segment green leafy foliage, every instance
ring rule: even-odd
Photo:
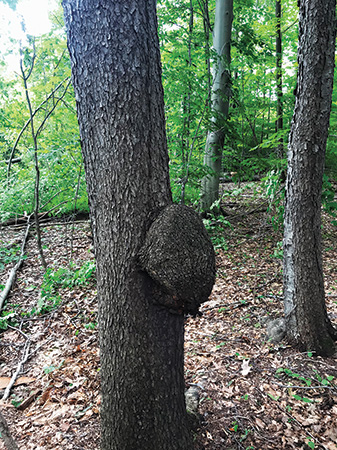
[[[11,9],[15,10],[18,3],[18,0],[2,0],[0,1],[8,5]]]
[[[276,258],[282,259],[283,257],[283,243],[284,242],[280,241],[276,244],[276,246],[274,250],[273,256]]]
[[[311,438],[307,438],[307,444],[310,449],[314,449],[315,448],[315,444]]]
[[[270,221],[275,231],[283,227],[284,215],[284,204],[285,190],[284,185],[282,181],[282,177],[284,170],[278,169],[276,170],[272,169],[263,180],[265,189],[265,194],[268,200],[268,210]]]
[[[312,379],[308,379],[298,374],[293,372],[291,369],[285,368],[279,368],[278,370],[277,368],[276,374],[280,374],[282,373],[291,378],[295,378],[302,382],[308,386],[311,386],[312,381],[310,380]]]
[[[40,209],[52,215],[58,215],[68,213],[74,210],[88,211],[88,203],[85,184],[74,96],[70,83],[70,64],[67,52],[65,35],[59,28],[35,40],[36,55],[34,68],[28,82],[29,93],[32,100],[34,127],[38,145],[38,158],[40,170]],[[21,78],[16,75],[10,80],[0,69],[0,77],[2,84],[0,94],[0,121],[2,125],[0,136],[0,221],[26,213],[30,214],[34,209],[35,163],[34,158],[34,145],[30,128],[29,116],[23,92]],[[33,57],[33,47],[31,45],[22,50],[24,68],[28,69]],[[14,162],[9,166],[9,159]]]
[[[313,377],[309,376],[304,376],[294,372],[288,368],[281,367],[276,370],[275,376],[278,378],[283,377],[292,379],[297,381],[296,386],[289,384],[290,392],[291,396],[296,400],[300,402],[307,403],[315,403],[315,399],[307,397],[301,394],[292,392],[292,389],[301,389],[301,385],[306,389],[314,389],[328,387],[335,387],[333,383],[334,378],[335,377],[331,375],[324,377],[315,370],[314,372],[315,376]]]
[[[337,215],[337,202],[335,199],[335,191],[327,175],[325,173],[323,176],[322,203],[325,211],[329,213],[329,215],[333,217],[332,223],[337,226],[337,220],[335,220],[335,219]]]
[[[6,247],[0,248],[0,272],[3,271],[7,264],[15,263],[19,260],[20,252],[20,247],[19,245],[15,245],[7,249]]]
[[[215,249],[227,249],[227,243],[224,231],[226,227],[231,227],[230,222],[218,213],[220,202],[219,200],[212,205],[210,213],[207,218],[203,219],[203,224],[204,222],[205,227],[209,234]]]
[[[295,0],[284,0],[284,7],[288,11],[282,17],[284,59],[283,88],[284,129],[276,133],[274,127],[276,116],[275,77],[275,55],[274,40],[276,23],[273,1],[259,2],[241,0],[234,3],[234,17],[232,39],[232,89],[229,119],[221,123],[225,136],[225,143],[223,153],[223,172],[237,172],[237,180],[250,180],[253,176],[263,174],[279,166],[280,162],[277,150],[280,139],[283,139],[285,149],[293,110],[296,77],[297,23],[297,6]],[[210,0],[208,12],[203,9],[204,2],[184,0],[175,1],[161,0],[158,4],[159,28],[162,57],[169,151],[171,160],[171,173],[174,201],[180,201],[182,185],[181,181],[188,177],[186,201],[194,204],[198,198],[197,192],[200,188],[200,179],[204,176],[203,157],[207,129],[212,129],[209,95],[212,79],[210,69],[214,56],[211,37],[213,28],[215,2]]]
[[[332,376],[322,377],[316,370],[316,372],[315,374],[318,381],[320,383],[324,386],[331,386],[333,381],[335,377],[331,375]]]
[[[63,365],[64,364],[64,360],[57,366],[56,366],[52,364],[43,368],[44,373],[47,375],[55,371],[55,370],[59,370]]]
[[[94,275],[95,271],[95,262],[91,261],[86,261],[80,268],[66,267],[60,267],[56,269],[52,268],[47,268],[46,272],[45,272],[37,307],[35,312],[41,314],[57,308],[61,304],[62,299],[58,289],[65,288],[73,288],[76,286],[82,286],[88,284]]]
[[[6,311],[2,311],[1,313],[0,322],[0,330],[4,331],[5,330],[8,328],[8,325],[15,325],[17,321],[16,318],[17,315],[16,312],[10,311],[11,312]]]
[[[267,195],[270,199],[270,219],[273,227],[278,228],[282,224],[283,193],[276,195],[278,186],[277,173],[287,165],[284,159],[294,103],[294,91],[296,82],[297,24],[297,0],[282,0],[284,14],[281,21],[283,56],[283,129],[275,132],[276,111],[275,54],[275,2],[268,0],[257,2],[250,0],[234,1],[234,14],[232,44],[230,115],[226,121],[219,118],[225,137],[223,152],[223,173],[235,172],[234,181],[251,180],[254,176],[265,177]],[[168,147],[170,159],[170,172],[173,200],[197,206],[200,199],[201,180],[211,172],[204,164],[204,153],[207,130],[212,129],[210,99],[212,80],[211,68],[215,57],[212,47],[215,1],[201,2],[197,0],[159,0],[158,5],[158,18],[162,65]],[[36,56],[34,69],[29,81],[29,89],[33,104],[35,128],[38,132],[38,156],[41,174],[40,187],[40,208],[51,215],[69,214],[75,211],[88,211],[88,206],[74,96],[71,86],[67,88],[63,98],[59,100],[67,85],[70,74],[70,63],[67,51],[61,6],[52,17],[53,25],[51,31],[35,40]],[[0,221],[32,212],[34,208],[34,160],[33,143],[27,122],[29,118],[20,77],[9,73],[3,61],[0,70]],[[337,123],[332,113],[326,160],[326,170],[329,177],[337,173]],[[324,205],[332,212],[336,210],[329,186],[323,192]],[[23,50],[23,61],[26,68],[32,60],[32,45]],[[13,163],[8,178],[8,160],[12,157],[19,162]],[[333,112],[337,107],[337,95],[335,91],[332,104]],[[14,42],[7,52],[15,52],[19,44]],[[283,155],[279,154],[279,142],[283,142]],[[49,117],[55,102],[59,102]],[[15,148],[15,143],[20,134],[20,138]]]

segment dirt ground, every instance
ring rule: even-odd
[[[226,222],[222,232],[227,246],[217,250],[217,279],[210,300],[201,307],[202,317],[186,318],[185,351],[185,365],[186,387],[196,386],[200,393],[200,426],[194,433],[195,449],[226,450],[247,449],[337,449],[337,358],[317,358],[309,352],[301,353],[284,341],[274,344],[267,341],[265,325],[270,319],[282,316],[282,281],[281,236],[271,225],[272,211],[268,211],[265,199],[255,192],[241,190],[238,195],[225,197],[223,205]],[[32,235],[27,244],[27,255],[5,308],[6,312],[13,312],[9,327],[0,334],[0,388],[2,397],[11,376],[21,367],[17,383],[11,390],[8,400],[0,402],[0,408],[20,449],[99,450],[99,410],[100,406],[99,355],[97,340],[96,293],[95,281],[91,278],[88,283],[57,289],[58,306],[53,310],[46,309],[42,314],[30,314],[43,300],[40,292],[43,276],[35,239]],[[56,269],[69,266],[80,267],[93,257],[89,223],[77,223],[72,231],[71,223],[47,223],[42,228],[43,245],[48,265]],[[327,309],[332,322],[337,323],[337,227],[330,224],[331,218],[324,215],[323,253]],[[22,238],[24,227],[9,226],[0,228],[0,249]],[[12,264],[8,263],[0,274],[0,284],[5,285]]]

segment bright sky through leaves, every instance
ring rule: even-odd
[[[5,56],[9,49],[13,49],[13,46],[10,41],[12,39],[25,42],[25,35],[22,24],[24,24],[24,28],[27,34],[37,36],[49,32],[51,25],[48,16],[49,12],[56,8],[56,0],[19,0],[15,11],[12,9],[5,3],[0,0],[0,52]],[[13,54],[6,57],[6,62],[12,67],[18,65],[18,59],[17,55]]]

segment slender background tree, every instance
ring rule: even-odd
[[[225,124],[228,116],[231,87],[230,63],[231,59],[231,37],[233,17],[233,0],[216,0],[215,21],[213,35],[213,47],[216,52],[216,59],[214,63],[214,68],[212,92],[211,102],[212,112],[211,128],[209,131],[206,142],[205,155],[205,165],[211,169],[211,173],[204,178],[202,187],[201,198],[201,209],[204,211],[209,211],[213,203],[219,199],[219,182],[222,165],[222,154],[225,136]]]
[[[288,170],[287,174],[284,234],[284,298],[285,314],[288,338],[307,349],[315,352],[320,355],[332,355],[335,350],[334,341],[337,337],[337,333],[329,321],[326,311],[322,262],[321,223],[321,199],[326,145],[328,133],[334,74],[336,30],[335,16],[336,0],[300,0],[298,67],[295,108],[291,128],[288,153]]]

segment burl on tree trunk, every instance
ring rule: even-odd
[[[155,281],[154,296],[155,302],[169,308],[172,312],[197,314],[201,303],[207,301],[212,289],[215,278],[215,256],[213,246],[201,219],[194,210],[186,206],[172,204],[162,210],[148,231],[145,242],[140,251],[139,260],[142,269]]]

